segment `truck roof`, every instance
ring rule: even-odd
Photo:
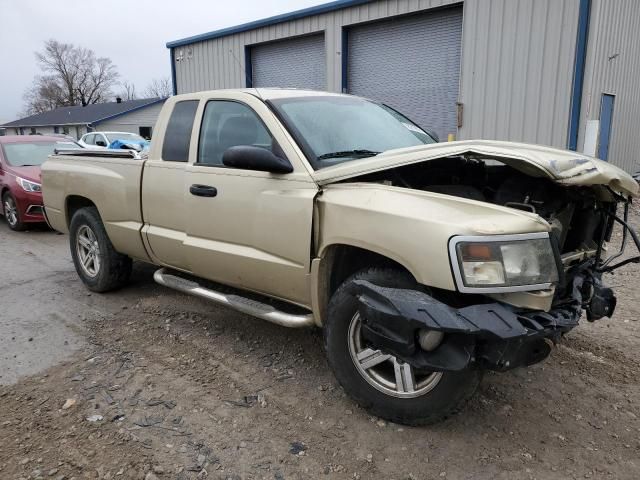
[[[310,90],[291,88],[282,88],[271,87],[267,88],[249,88],[227,89],[220,89],[181,94],[175,97],[188,96],[191,98],[198,97],[209,97],[213,92],[240,93],[246,93],[257,96],[264,100],[282,98],[301,97],[324,96],[351,96],[339,93],[324,91]]]

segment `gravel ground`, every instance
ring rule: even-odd
[[[152,281],[152,266],[136,265],[131,286],[109,295],[89,294],[77,278],[69,257],[67,238],[45,230],[17,234],[0,225],[0,479],[107,479],[286,479],[309,478],[348,479],[491,479],[640,478],[640,370],[636,358],[640,345],[638,265],[632,265],[606,279],[618,293],[618,309],[613,319],[581,324],[542,364],[502,374],[487,374],[476,396],[460,414],[443,423],[426,428],[408,428],[371,417],[347,398],[327,369],[319,330],[287,330],[157,286]]]

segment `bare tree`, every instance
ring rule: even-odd
[[[42,73],[34,78],[33,85],[25,92],[26,111],[30,113],[38,113],[62,106],[83,105],[98,103],[108,100],[111,96],[111,89],[116,83],[119,75],[111,60],[105,57],[97,57],[92,50],[66,43],[62,43],[52,39],[45,42],[43,52],[36,52],[35,56]]]
[[[164,77],[159,79],[153,79],[151,83],[147,86],[142,95],[146,98],[156,98],[154,97],[164,98],[168,97],[172,95],[173,91],[172,83],[168,77]]]
[[[36,114],[43,113],[65,105],[70,105],[65,100],[64,93],[57,82],[52,78],[48,76],[37,76],[34,80],[33,86],[28,89],[23,95],[23,99],[25,103],[24,111],[21,116],[26,116]]]
[[[134,100],[138,98],[137,95],[135,85],[126,81],[121,83],[122,89],[118,95],[121,98],[126,101],[130,100]]]

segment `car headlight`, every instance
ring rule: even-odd
[[[539,233],[489,236],[453,237],[450,243],[450,254],[458,288],[461,292],[480,293],[539,290],[548,288],[558,280],[558,270],[548,233]]]
[[[24,179],[20,177],[16,177],[17,182],[23,189],[24,190],[28,192],[41,192],[41,184],[37,183]]]

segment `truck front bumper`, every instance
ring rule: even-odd
[[[549,354],[552,346],[562,335],[577,326],[582,310],[581,300],[577,298],[548,312],[538,311],[520,311],[502,303],[483,303],[458,309],[449,306],[420,291],[379,287],[367,281],[355,281],[353,294],[358,300],[358,310],[363,322],[362,333],[366,341],[376,348],[394,355],[418,369],[429,371],[458,371],[470,368],[478,368],[502,371],[543,361]],[[418,335],[423,330],[444,332],[443,341],[434,351],[425,351],[419,346]]]

